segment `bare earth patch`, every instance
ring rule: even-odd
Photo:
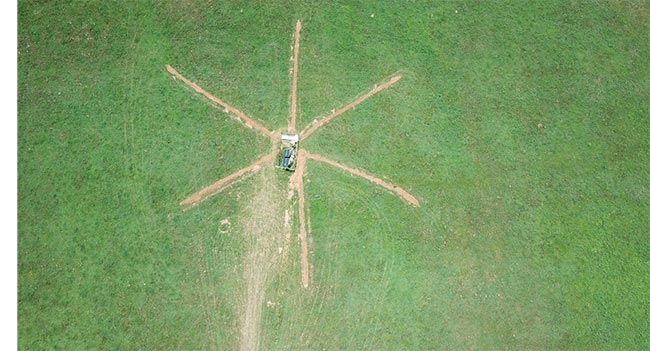
[[[295,171],[290,178],[289,191],[291,194],[295,189],[298,194],[298,199],[299,225],[300,229],[299,233],[299,237],[301,244],[301,278],[303,287],[306,288],[309,286],[309,276],[308,253],[307,233],[305,215],[305,206],[304,185],[303,181],[305,169],[305,164],[307,152],[302,148],[298,153],[298,157]]]
[[[259,181],[254,185],[255,191],[251,200],[244,210],[243,236],[249,244],[248,251],[244,259],[244,288],[240,306],[240,350],[245,351],[259,350],[260,344],[260,324],[264,302],[264,296],[267,282],[274,276],[279,268],[282,256],[277,247],[282,247],[285,237],[283,214],[286,203],[285,198],[280,189],[276,187],[274,178],[278,175],[273,168],[268,167],[261,171],[259,175]]]

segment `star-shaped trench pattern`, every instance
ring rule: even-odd
[[[293,196],[295,190],[298,195],[298,207],[301,249],[301,277],[303,287],[307,288],[309,284],[309,272],[307,235],[308,229],[306,224],[304,187],[303,180],[307,159],[313,160],[325,163],[366,179],[400,197],[414,206],[419,208],[419,203],[417,199],[404,189],[358,169],[353,168],[300,148],[296,158],[296,168],[290,178],[289,187],[289,197]],[[270,138],[272,142],[280,142],[281,133],[277,131],[272,131],[234,107],[222,100],[214,96],[180,74],[171,65],[166,65],[167,71],[173,75],[175,79],[179,79],[187,85],[213,102],[225,108],[230,117],[250,128],[258,131]],[[259,170],[262,165],[267,164],[277,155],[275,150],[241,169],[199,190],[179,203],[186,209],[199,203],[207,198],[220,192],[239,178],[249,173]],[[400,80],[401,76],[397,75],[375,86],[369,91],[345,106],[320,119],[316,119],[298,134],[301,142],[305,140],[320,127],[379,92],[391,86]],[[291,105],[288,129],[289,133],[295,133],[296,117],[298,62],[301,21],[297,21],[294,38],[293,53],[291,60],[293,65],[292,71]]]

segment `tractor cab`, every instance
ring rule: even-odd
[[[280,151],[276,161],[275,168],[281,169],[292,172],[296,169],[296,161],[298,150],[299,138],[298,134],[290,135],[284,133],[281,137]]]

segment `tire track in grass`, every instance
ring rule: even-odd
[[[284,210],[286,206],[286,198],[283,191],[277,188],[275,178],[277,174],[273,168],[266,167],[259,172],[260,178],[258,183],[254,185],[255,189],[251,200],[244,210],[243,234],[248,243],[248,251],[245,255],[243,268],[244,278],[243,295],[240,300],[240,350],[245,351],[259,350],[260,345],[260,328],[266,285],[277,271],[282,255],[278,252],[278,248],[283,246],[286,236],[286,230],[284,226]]]
[[[202,243],[197,243],[196,253],[199,259],[199,271],[197,280],[200,287],[199,294],[204,318],[201,322],[204,326],[209,340],[210,350],[215,350],[217,339],[215,331],[216,325],[216,321],[213,315],[213,313],[217,308],[216,304],[211,304],[210,299],[210,292],[207,272],[209,267],[206,257],[205,249]]]
[[[364,284],[350,283],[354,286],[358,285],[354,291],[365,285],[371,285],[375,287],[383,287],[381,291],[364,292],[364,303],[356,313],[355,318],[363,321],[355,323],[359,327],[356,340],[343,345],[330,345],[330,348],[339,347],[350,349],[357,349],[370,350],[377,349],[377,345],[372,345],[379,335],[379,330],[366,327],[377,323],[378,317],[362,308],[369,306],[381,306],[385,300],[387,283],[386,276],[389,259],[384,262],[380,281],[375,281],[375,269],[365,269],[363,275]],[[365,256],[367,252],[358,252],[372,250],[373,242],[378,242],[383,249],[387,234],[380,229],[390,223],[381,210],[376,196],[372,196],[372,193],[347,181],[332,177],[331,185],[342,193],[351,201],[362,203],[362,207],[369,212],[372,225],[364,228],[364,232],[373,232],[373,235],[367,235],[372,241],[365,242],[359,241],[355,256],[359,258],[364,257],[364,264],[374,264],[373,256]],[[343,276],[344,280],[350,280],[350,276]],[[354,235],[355,241],[359,236],[352,233],[348,235]],[[339,254],[344,254],[349,248],[343,250]]]
[[[327,259],[323,259],[318,263],[314,260],[311,267],[321,273],[318,280],[319,284],[310,287],[312,292],[308,316],[303,321],[301,346],[311,345],[315,341],[324,339],[318,331],[322,329],[321,325],[328,316],[323,315],[323,310],[327,305],[327,300],[336,299],[338,287],[336,283],[337,267],[341,253],[338,248],[340,237],[329,235],[327,238],[322,238],[321,243],[329,243],[332,247],[319,249],[320,253],[327,252]],[[364,204],[365,208],[371,212],[374,225],[367,229],[382,234],[374,240],[380,242],[380,247],[384,248],[388,233],[381,228],[390,228],[390,222],[383,214],[378,200],[366,191],[346,181],[337,180],[333,177],[330,181],[333,189],[343,189],[346,198],[351,197]],[[390,283],[388,277],[394,266],[394,256],[392,252],[390,257],[383,259],[383,267],[378,281],[374,281],[373,285],[381,289],[373,291],[368,302],[380,307],[386,299],[388,287]],[[363,323],[373,323],[375,328],[360,329],[365,331],[362,338],[356,341],[364,343],[362,349],[376,349],[380,330],[379,316],[375,314],[369,314],[370,319]],[[323,346],[329,349],[344,348],[351,348],[351,344],[340,344],[336,345],[328,344]],[[363,246],[370,246],[373,242],[368,242]],[[310,279],[315,280],[316,274]]]

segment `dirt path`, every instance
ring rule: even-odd
[[[203,95],[212,101],[222,106],[226,109],[226,112],[232,112],[237,118],[233,118],[241,122],[246,126],[257,130],[273,139],[277,138],[276,133],[272,132],[262,125],[232,106],[220,99],[214,96],[203,89],[193,82],[187,79],[179,73],[172,67],[170,65],[166,65],[166,70],[174,76],[174,77],[179,79],[199,93]]]
[[[360,170],[349,167],[334,161],[328,159],[320,155],[310,153],[306,151],[302,150],[300,151],[304,151],[305,157],[326,163],[344,170],[348,172],[362,177],[370,181],[383,187],[401,197],[416,207],[419,207],[419,201],[412,195],[406,191],[402,188],[389,183],[384,181],[383,180],[368,174]]]
[[[335,111],[331,114],[325,117],[320,120],[315,120],[307,127],[300,134],[302,142],[303,141],[316,130],[323,125],[328,122],[332,119],[342,114],[348,110],[354,107],[375,94],[389,87],[401,79],[401,76],[394,76],[389,80],[385,82],[375,86],[372,90],[365,94],[361,96],[352,102],[341,109]]]
[[[240,326],[240,351],[252,351],[260,349],[260,327],[264,303],[265,290],[268,283],[281,267],[282,255],[277,249],[286,244],[284,224],[284,213],[287,202],[282,190],[276,186],[278,174],[272,167],[265,167],[259,174],[253,186],[254,190],[252,198],[248,205],[244,208],[242,216],[243,221],[242,226],[243,232],[242,238],[247,244],[247,253],[244,257],[243,265],[244,277],[242,295],[239,300]]]
[[[300,19],[296,24],[295,35],[295,40],[293,50],[293,56],[292,60],[293,62],[292,79],[291,102],[291,111],[290,122],[288,128],[289,133],[295,133],[297,104],[297,86],[298,68],[299,46],[300,35],[301,25]]]
[[[296,169],[290,178],[289,191],[291,194],[295,189],[298,194],[299,227],[300,227],[299,237],[301,244],[301,278],[303,287],[308,289],[309,283],[308,245],[307,238],[307,232],[305,216],[305,206],[304,185],[303,181],[305,169],[306,156],[309,154],[304,150],[299,150],[296,162]],[[311,228],[309,228],[310,234],[311,236]]]
[[[273,152],[266,155],[244,168],[228,176],[218,180],[214,183],[194,193],[184,200],[180,202],[180,206],[187,206],[196,204],[204,200],[208,197],[216,194],[228,186],[232,184],[233,181],[249,172],[255,171],[259,170],[262,164],[268,162],[277,154]]]

